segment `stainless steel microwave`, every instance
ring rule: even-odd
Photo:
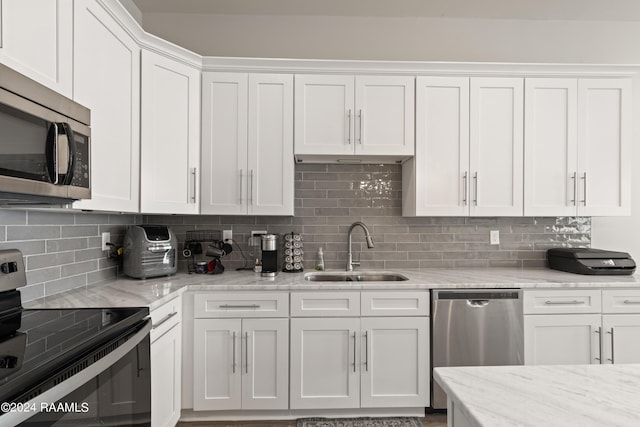
[[[79,199],[91,198],[90,141],[90,111],[85,107],[1,64],[0,65],[0,205],[66,204]]]

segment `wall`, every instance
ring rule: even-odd
[[[24,256],[28,286],[21,288],[23,302],[116,277],[118,270],[117,264],[107,258],[107,253],[101,250],[101,232],[110,232],[112,243],[121,244],[127,224],[141,223],[142,217],[138,215],[100,214],[80,212],[57,212],[45,210],[34,210],[0,209],[0,249],[20,249]]]
[[[401,165],[362,165],[298,164],[296,168],[295,213],[293,217],[219,216],[145,216],[144,222],[170,224],[182,244],[188,230],[212,230],[233,229],[234,252],[221,260],[227,269],[245,266],[240,248],[249,260],[246,266],[252,267],[255,255],[247,244],[251,230],[266,230],[272,233],[281,234],[294,231],[303,235],[305,255],[305,270],[313,269],[318,247],[324,247],[326,267],[330,269],[344,269],[346,264],[347,232],[353,221],[363,221],[371,231],[375,244],[373,249],[367,250],[362,229],[356,229],[353,234],[355,258],[361,260],[361,268],[392,269],[438,267],[544,267],[546,248],[562,246],[590,246],[591,218],[523,218],[401,217]],[[489,245],[489,230],[500,230],[501,245]],[[181,258],[181,271],[187,269],[186,262]],[[203,255],[198,260],[208,260]]]

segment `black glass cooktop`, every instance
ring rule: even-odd
[[[72,363],[100,345],[118,337],[145,319],[149,315],[148,307],[138,308],[79,309],[40,309],[32,310],[26,309],[3,315],[0,322],[0,402],[12,402],[26,391],[36,386],[43,378],[48,377]]]

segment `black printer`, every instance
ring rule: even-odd
[[[550,268],[562,271],[573,273],[589,275],[630,275],[634,273],[636,266],[634,261],[628,253],[588,248],[555,248],[547,250],[547,257]]]

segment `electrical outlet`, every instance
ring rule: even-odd
[[[251,246],[259,246],[260,244],[260,240],[262,235],[267,234],[267,230],[254,230],[252,231],[251,232],[251,236],[248,243]]]
[[[222,238],[223,242],[231,242],[232,240],[232,230],[223,230],[222,233]]]
[[[490,233],[490,244],[492,245],[496,245],[500,244],[499,234],[499,230],[491,230]]]
[[[101,236],[102,236],[102,251],[106,251],[109,250],[109,245],[108,247],[107,243],[110,243],[111,238],[110,237],[110,232],[103,232]]]

